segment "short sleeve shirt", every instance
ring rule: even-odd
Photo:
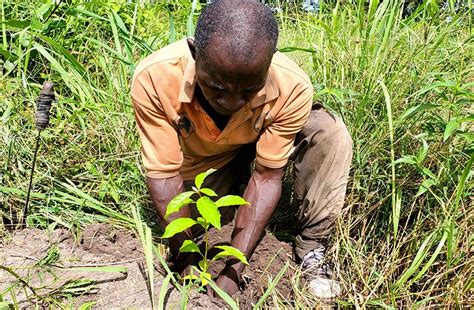
[[[270,168],[280,168],[286,165],[292,151],[295,137],[306,122],[311,111],[313,92],[312,85],[308,77],[297,65],[284,55],[278,52],[274,54],[265,85],[253,99],[233,114],[224,129],[220,130],[201,106],[194,94],[196,85],[195,64],[185,40],[180,40],[157,51],[142,60],[135,71],[132,82],[131,94],[141,145],[142,157],[147,176],[151,178],[167,178],[182,174],[184,180],[191,180],[199,173],[211,168],[219,169],[231,161],[243,145],[256,142],[256,161],[263,166]]]

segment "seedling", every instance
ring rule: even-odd
[[[190,204],[195,203],[198,211],[202,215],[195,220],[191,218],[178,218],[172,221],[166,226],[163,238],[170,238],[176,234],[184,231],[195,225],[199,225],[203,227],[204,231],[204,250],[203,252],[193,240],[185,240],[179,250],[182,253],[199,253],[202,258],[194,268],[199,271],[199,277],[192,273],[183,279],[195,281],[202,286],[207,285],[211,279],[211,274],[207,272],[210,265],[214,261],[227,257],[233,257],[245,264],[249,263],[241,251],[231,246],[227,246],[223,245],[214,247],[221,250],[221,251],[211,259],[208,258],[209,249],[208,234],[209,230],[212,226],[219,230],[221,229],[221,215],[219,209],[222,207],[249,204],[246,200],[239,196],[233,195],[224,196],[214,202],[210,197],[218,197],[215,191],[209,188],[201,188],[206,177],[217,170],[214,169],[209,169],[209,170],[196,176],[195,181],[195,186],[192,191],[187,191],[180,194],[173,198],[168,205],[165,217],[177,212],[183,207]],[[192,199],[193,196],[198,197],[196,201]]]

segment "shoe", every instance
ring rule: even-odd
[[[301,262],[304,277],[309,281],[309,287],[313,295],[319,299],[326,300],[332,300],[341,295],[341,288],[338,281],[331,279],[333,272],[330,266],[324,262],[325,258],[325,246],[319,245],[318,247],[308,252],[303,258]]]

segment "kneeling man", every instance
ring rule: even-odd
[[[219,169],[207,178],[206,187],[211,187],[221,196],[244,188],[243,197],[251,204],[238,207],[235,217],[235,226],[231,243],[250,259],[280,198],[284,169],[290,159],[294,162],[295,190],[293,200],[298,205],[299,233],[296,239],[295,253],[303,268],[310,270],[312,287],[317,297],[333,297],[337,292],[337,282],[329,279],[329,272],[324,263],[325,241],[343,204],[352,154],[352,142],[345,126],[340,119],[330,114],[319,105],[312,104],[313,90],[310,79],[295,63],[277,51],[278,25],[270,10],[256,1],[218,0],[206,7],[199,18],[194,38],[182,40],[165,47],[141,61],[134,74],[131,91],[140,138],[148,188],[162,226],[179,216],[191,217],[193,210],[184,207],[178,214],[164,220],[166,206],[172,198],[189,187],[197,174],[212,168]],[[244,268],[243,264],[230,260],[215,282],[231,295],[238,291],[240,275]],[[190,238],[189,232],[173,237],[170,243],[171,255],[178,259],[178,250],[184,240]]]

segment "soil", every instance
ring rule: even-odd
[[[291,297],[292,289],[292,285],[290,281],[295,264],[292,258],[292,248],[290,244],[279,241],[273,234],[266,233],[257,247],[242,275],[243,281],[243,290],[233,297],[239,301],[239,306],[243,309],[251,308],[268,288],[269,279],[274,279],[287,263],[291,265],[276,286],[275,289],[283,298],[288,299]],[[229,245],[233,228],[233,225],[225,225],[221,231],[211,230],[209,238],[209,242],[214,245]],[[224,267],[225,261],[218,261],[210,270],[210,274],[217,275]]]
[[[95,302],[94,309],[133,308],[147,309],[151,308],[145,262],[140,242],[130,230],[115,227],[105,224],[94,224],[85,228],[77,239],[65,229],[56,229],[51,232],[32,228],[28,228],[15,232],[7,239],[0,240],[0,265],[11,269],[28,282],[38,295],[52,297],[75,308],[87,302]],[[277,240],[272,234],[266,234],[260,243],[243,274],[243,291],[234,296],[242,309],[252,308],[268,287],[269,279],[273,279],[288,262],[292,266],[291,245]],[[219,299],[211,299],[204,294],[193,292],[189,298],[188,309],[226,309],[224,302]],[[28,308],[35,304],[41,304],[28,289],[22,289],[22,284],[17,284],[14,290],[14,295],[21,308]],[[233,226],[227,225],[220,231],[210,231],[210,244],[229,244]],[[275,291],[285,298],[291,297],[291,272],[295,269],[290,267],[276,286]],[[167,309],[179,308],[180,293],[170,285],[165,301]],[[0,269],[0,294],[17,282],[16,278],[4,270]],[[157,268],[154,285],[156,300],[166,274],[161,268]],[[89,269],[103,266],[119,266],[127,268],[127,273],[107,272]],[[219,274],[225,263],[220,261],[210,271],[215,275]],[[80,279],[84,281],[81,286],[70,287]],[[11,294],[7,293],[2,296],[7,301],[11,301]],[[49,253],[49,262],[44,262]]]

